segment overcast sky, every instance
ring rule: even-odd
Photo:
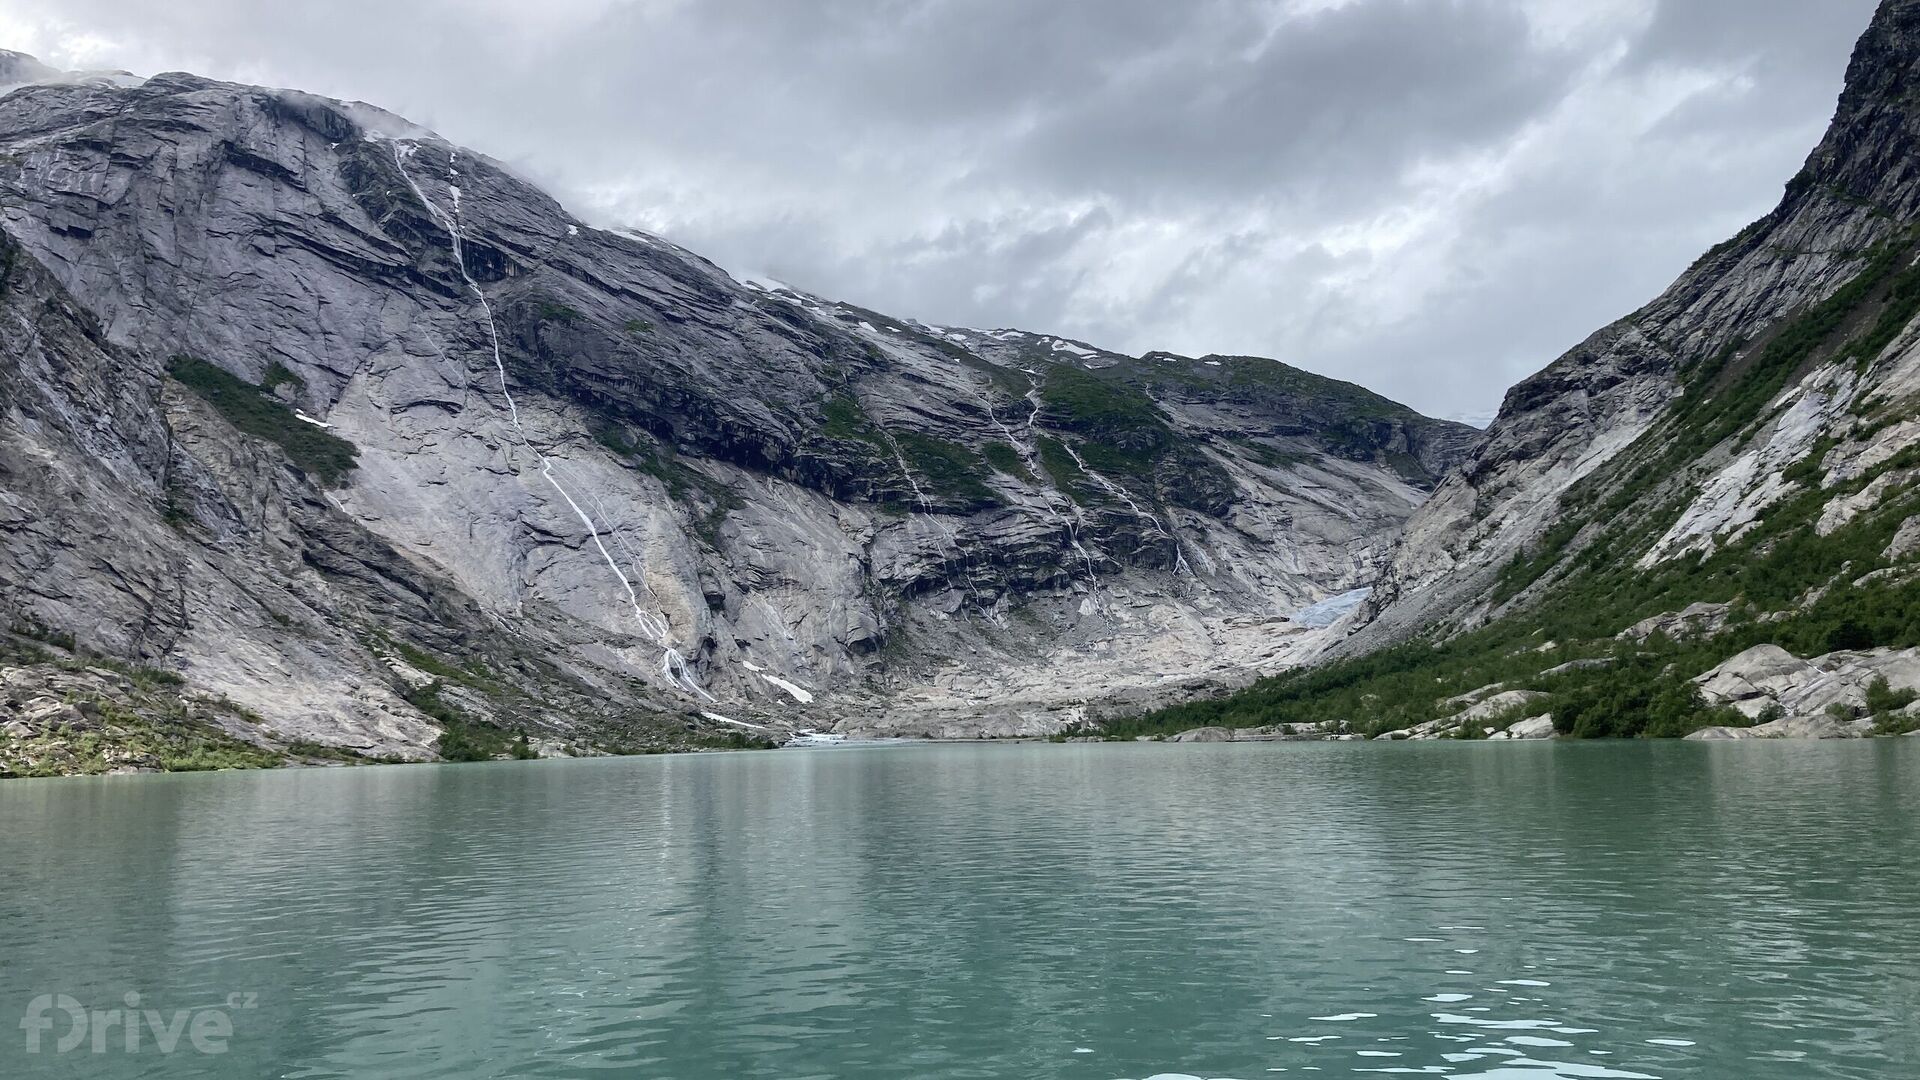
[[[1698,254],[1770,208],[1830,118],[1852,43],[1870,19],[1874,0],[330,0],[0,0],[0,42],[62,67],[179,70],[366,100],[403,114],[540,179],[585,219],[657,231],[729,267],[927,322],[1059,332],[1116,350],[1257,353],[1362,383],[1433,414],[1484,421],[1508,385],[1658,292]]]

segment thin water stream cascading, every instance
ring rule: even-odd
[[[669,684],[706,702],[715,700],[695,679],[687,662],[671,642],[669,625],[664,618],[644,609],[632,580],[607,549],[600,529],[556,476],[554,463],[532,442],[523,425],[508,384],[496,323],[489,299],[468,270],[464,256],[464,240],[460,218],[460,191],[457,171],[452,166],[454,152],[450,150],[448,191],[453,205],[449,214],[429,199],[405,166],[418,145],[392,141],[395,165],[416,198],[450,235],[454,259],[463,280],[482,308],[501,393],[507,408],[510,425],[519,442],[538,462],[543,480],[552,487],[586,529],[593,544],[621,586],[642,636],[662,652],[661,668]]]
[[[1096,565],[1092,557],[1080,541],[1077,523],[1064,516],[1054,502],[1055,491],[1050,487],[1042,487],[1042,498],[1049,514],[1063,529],[1074,552],[1079,556],[1085,567],[1090,598],[1096,611],[1105,618],[1106,606],[1099,587]],[[997,416],[989,393],[975,389],[990,420],[1000,431],[1010,446],[1015,449],[1030,472],[1037,478],[1042,474],[1032,443],[1035,419],[1039,411],[1037,404],[1027,420],[1028,440],[1017,439],[1012,430]]]
[[[958,543],[956,535],[940,518],[933,508],[929,498],[921,487],[896,439],[884,425],[876,423],[874,427],[887,443],[895,458],[896,464],[928,519],[941,537],[939,545],[943,571],[949,586],[954,584],[954,564],[958,557]],[[961,588],[972,598],[975,607],[985,611],[979,595],[972,584],[970,575],[962,575]]]
[[[1183,540],[1155,515],[1141,508],[1126,490],[1093,469],[1070,443],[1063,439],[1058,443],[1084,474],[1106,492],[1122,501],[1135,516],[1149,524],[1158,536],[1174,545],[1176,557],[1174,568],[1175,574],[1194,575],[1185,557]],[[1028,371],[1030,388],[1027,398],[1032,408],[1029,420],[1030,426],[1042,410],[1039,384],[1033,373]]]

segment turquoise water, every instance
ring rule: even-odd
[[[1920,739],[1844,744],[1000,745],[782,752],[637,759],[6,782],[0,795],[0,1077],[546,1077],[769,1078],[1275,1076],[1906,1078],[1920,1076]],[[129,992],[161,1025],[208,1016],[200,1049],[179,1036],[163,1054],[146,1022],[132,1051],[119,1028],[60,1053],[74,1020],[56,1009],[30,1032],[33,998],[63,994],[84,1010],[123,1011]]]

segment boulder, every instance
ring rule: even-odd
[[[1448,698],[1440,703],[1443,708],[1457,710],[1473,705],[1505,689],[1506,683],[1494,683]]]
[[[1837,711],[1851,718],[1864,717],[1868,686],[1883,677],[1893,690],[1920,689],[1920,649],[1834,652],[1807,660],[1798,659],[1776,645],[1759,645],[1741,653],[1695,679],[1704,700],[1713,705],[1729,705],[1752,719],[1774,710],[1790,718],[1830,719]]]
[[[1455,714],[1413,725],[1397,735],[1406,739],[1425,740],[1446,737],[1459,728],[1469,724],[1480,725],[1491,719],[1529,706],[1548,697],[1546,693],[1524,690],[1509,690],[1496,693]],[[1463,695],[1441,703],[1446,705],[1472,695]]]
[[[1754,738],[1750,729],[1725,726],[1715,726],[1701,729],[1684,736],[1683,741],[1727,741]]]
[[[1577,671],[1592,670],[1610,667],[1616,662],[1610,657],[1597,657],[1571,660],[1540,672],[1540,677],[1551,677]]]
[[[1883,557],[1891,561],[1901,559],[1920,551],[1920,514],[1906,518],[1883,553]]]
[[[1873,724],[1870,720],[1838,721],[1826,716],[1789,716],[1777,720],[1747,728],[1723,727],[1706,728],[1686,736],[1686,740],[1699,741],[1777,739],[1845,739],[1866,737],[1871,734]]]
[[[1743,651],[1693,680],[1708,703],[1730,705],[1750,717],[1756,717],[1778,702],[1780,697],[1798,690],[1818,675],[1818,669],[1776,645],[1762,644]]]
[[[1509,727],[1506,733],[1516,740],[1526,740],[1549,739],[1555,737],[1555,731],[1552,714],[1547,714],[1519,721]]]
[[[1213,743],[1233,741],[1233,733],[1229,729],[1221,727],[1202,727],[1182,731],[1172,736],[1168,741],[1179,743]]]
[[[1546,693],[1524,690],[1510,690],[1491,696],[1451,718],[1455,724],[1477,723],[1516,709],[1531,705],[1548,697]]]
[[[1712,635],[1725,626],[1731,609],[1730,604],[1701,602],[1690,605],[1678,612],[1666,612],[1648,618],[1634,624],[1616,635],[1617,639],[1643,642],[1659,633],[1675,639]]]
[[[41,731],[53,731],[65,727],[78,731],[98,727],[81,710],[65,702],[42,698],[31,702],[21,711],[20,720],[29,728]]]

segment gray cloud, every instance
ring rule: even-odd
[[[1438,415],[1485,415],[1508,384],[1655,293],[1702,250],[1768,209],[1830,116],[1851,42],[1869,20],[1874,0],[1189,0],[544,0],[338,0],[325,6],[228,0],[0,0],[0,42],[63,66],[180,69],[373,101],[504,160],[545,183],[586,218],[650,227],[739,272],[764,273],[882,310],[944,323],[1045,329],[1121,349],[1260,353],[1365,384]]]

